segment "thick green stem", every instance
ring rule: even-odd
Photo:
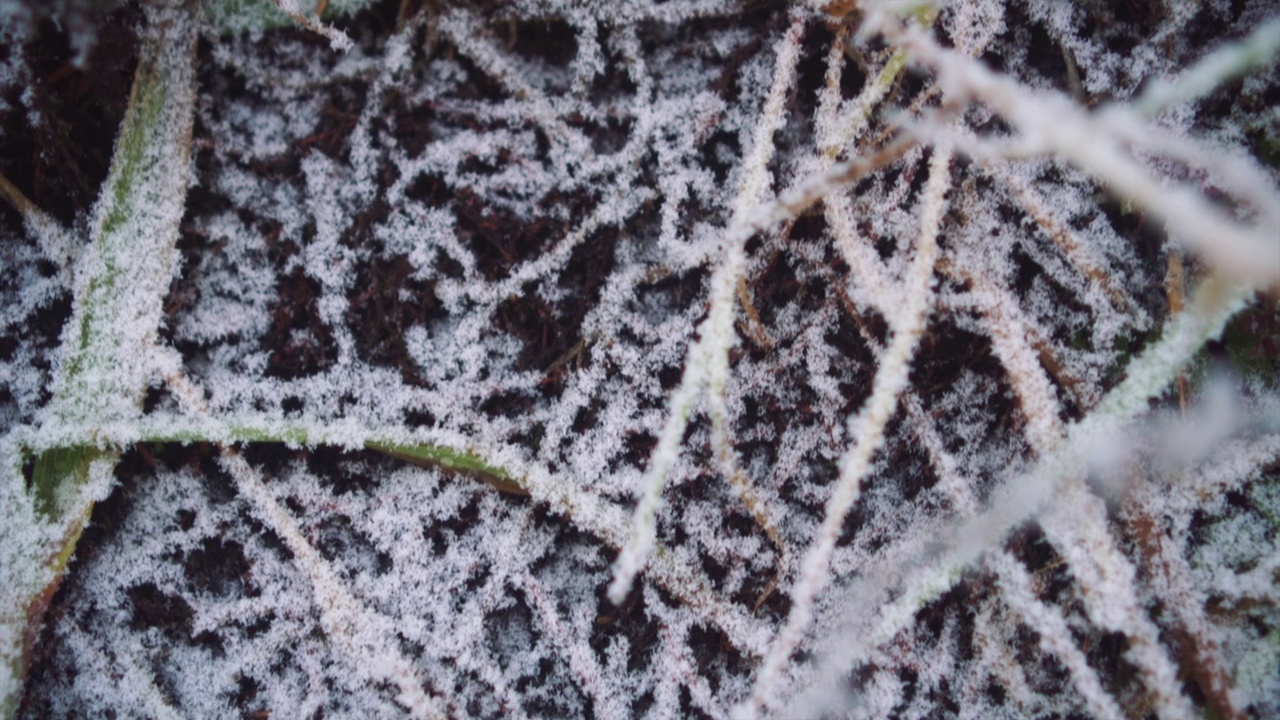
[[[72,314],[63,337],[63,358],[53,384],[55,394],[46,412],[46,422],[111,422],[138,416],[146,385],[151,352],[175,263],[175,247],[185,201],[194,109],[194,54],[198,33],[191,8],[181,2],[149,10],[129,105],[118,136],[111,168],[92,217],[90,242],[81,261]],[[24,626],[0,628],[0,717],[9,718],[17,712],[35,638],[92,507],[83,500],[93,461],[118,459],[119,451],[88,446],[75,446],[48,450],[35,459],[31,480],[36,523],[46,522],[55,529],[56,544],[31,557],[9,558],[43,567],[43,572],[12,572],[27,585],[4,593],[9,598],[22,597],[22,613],[4,613],[5,623],[21,622]],[[41,527],[8,527],[5,534],[42,533]]]

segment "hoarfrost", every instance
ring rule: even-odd
[[[1217,414],[1195,403],[1211,384],[1184,367],[1250,294],[1279,276],[1274,55],[1239,84],[1158,108],[1158,79],[1176,81],[1221,44],[1253,33],[1266,46],[1279,8],[1268,2],[1061,3],[1046,0],[954,0],[905,23],[893,3],[573,2],[428,3],[415,18],[391,18],[384,3],[319,36],[289,27],[233,36],[207,30],[199,61],[192,189],[181,222],[181,269],[169,290],[149,290],[146,310],[160,322],[120,330],[164,347],[120,360],[131,374],[101,381],[145,386],[146,412],[88,408],[54,421],[48,390],[74,285],[72,237],[109,210],[87,208],[69,229],[22,210],[0,217],[0,425],[6,522],[34,524],[18,455],[70,441],[134,448],[116,471],[119,488],[99,504],[39,643],[19,714],[160,717],[292,714],[308,717],[1175,716],[1193,710],[1229,716],[1277,713],[1277,439],[1273,298],[1246,312],[1263,337],[1218,353],[1259,353],[1267,368],[1231,390],[1237,399]],[[17,98],[35,77],[17,41],[0,57],[0,119],[47,122]],[[433,444],[483,458],[486,470],[415,467],[375,449]],[[1175,412],[1217,426],[1213,442],[1170,447]],[[1186,196],[1216,214],[1195,227],[1175,224]],[[167,286],[170,264],[135,270]],[[635,586],[614,572],[621,547]],[[637,494],[657,493],[632,520]],[[6,146],[0,170],[21,166]]]

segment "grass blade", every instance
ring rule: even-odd
[[[176,259],[174,249],[185,204],[194,105],[196,26],[186,5],[176,4],[150,9],[128,107],[116,144],[111,167],[91,220],[90,242],[79,267],[72,315],[62,336],[62,360],[54,380],[54,396],[44,416],[45,424],[91,420],[107,423],[137,417],[150,371],[150,356]],[[21,608],[3,607],[4,628],[0,630],[0,716],[11,718],[17,709],[32,648],[49,602],[67,565],[93,505],[82,502],[95,460],[114,463],[119,451],[86,444],[47,451],[35,459],[31,481],[36,508],[35,523],[49,522],[57,544],[34,557],[6,557],[6,561],[42,565],[44,571],[33,573],[6,571],[6,575],[37,580],[6,593],[6,598],[20,598]],[[5,545],[10,545],[18,534],[45,534],[50,528],[14,521],[23,514],[5,510]]]

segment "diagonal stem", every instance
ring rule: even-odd
[[[91,218],[89,246],[82,255],[71,318],[63,334],[63,356],[53,383],[54,395],[41,423],[47,426],[93,418],[107,422],[138,415],[147,381],[147,362],[175,266],[175,247],[185,203],[195,96],[195,51],[198,31],[188,4],[176,2],[148,9],[135,79],[108,175]],[[36,458],[32,474],[33,494],[21,498],[34,506],[28,527],[5,526],[3,559],[16,568],[8,572],[0,622],[0,717],[11,717],[16,711],[34,644],[45,613],[93,507],[92,498],[107,486],[119,451],[80,445],[50,450]],[[50,537],[52,544],[32,554],[6,548],[31,546],[30,536]]]

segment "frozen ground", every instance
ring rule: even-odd
[[[314,31],[288,26],[236,35],[201,27],[189,185],[160,326],[138,331],[144,411],[75,439],[124,446],[39,636],[19,717],[898,717],[1273,717],[1280,713],[1280,302],[1280,72],[1280,4],[1263,0],[1009,0],[811,5],[760,1],[429,1],[379,4],[334,21],[353,43],[345,52]],[[68,0],[50,21],[20,3],[0,3],[0,171],[66,230],[37,232],[7,205],[0,214],[0,426],[9,448],[66,428],[51,406],[84,264],[74,238],[88,237],[148,14],[131,5],[97,15]],[[449,446],[485,460],[478,471],[416,465],[366,447],[374,441]],[[1230,42],[1253,38],[1239,72],[1202,62]],[[5,469],[4,511],[17,518],[27,481]],[[242,442],[248,430],[297,443]]]

